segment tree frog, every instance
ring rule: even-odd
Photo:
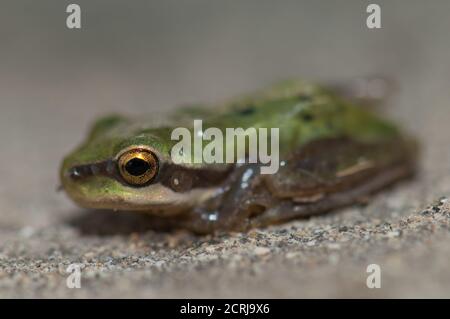
[[[167,117],[166,121],[154,121],[144,118],[134,119],[119,115],[112,115],[99,119],[93,126],[85,142],[64,159],[60,172],[63,188],[72,200],[84,208],[142,212],[149,215],[159,224],[188,229],[198,233],[209,233],[217,231],[245,231],[253,227],[260,227],[330,211],[336,208],[355,203],[390,184],[413,174],[416,162],[417,144],[414,139],[402,133],[393,123],[381,118],[366,107],[354,103],[326,87],[301,81],[286,81],[263,90],[212,106],[184,107]],[[280,166],[276,174],[260,174],[259,163],[175,163],[171,155],[171,149],[177,141],[171,139],[171,133],[175,127],[186,127],[192,130],[193,119],[201,119],[206,127],[279,128],[279,146]]]

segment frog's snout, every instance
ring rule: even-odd
[[[94,173],[90,165],[86,165],[82,166],[78,166],[72,167],[66,170],[64,173],[65,178],[66,178],[70,179],[74,181],[82,179],[82,178],[94,175]]]
[[[70,163],[65,163],[60,171],[60,182],[61,186],[58,189],[63,190],[70,196],[75,192],[77,192],[78,188],[82,186],[84,181],[88,182],[88,177],[94,176],[96,172],[96,168],[90,167],[93,165],[74,165]]]

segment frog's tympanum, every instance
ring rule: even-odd
[[[60,175],[64,189],[75,202],[86,208],[141,212],[151,215],[156,221],[202,233],[226,230],[244,231],[252,227],[259,227],[320,213],[357,202],[378,190],[414,173],[417,146],[414,140],[401,133],[396,126],[372,113],[369,108],[357,105],[322,87],[298,81],[288,81],[262,91],[215,106],[185,107],[167,117],[168,121],[156,121],[115,116],[106,117],[96,122],[84,143],[64,159]],[[204,128],[213,127],[223,130],[227,128],[279,128],[279,168],[275,174],[260,174],[260,163],[176,163],[171,155],[171,149],[179,141],[170,139],[173,128],[185,127],[191,130],[195,119],[202,119]]]

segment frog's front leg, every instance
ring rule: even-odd
[[[279,201],[270,194],[262,181],[260,173],[260,169],[258,165],[244,165],[236,169],[225,184],[228,185],[222,189],[216,197],[195,208],[184,216],[180,217],[178,226],[189,229],[198,233],[208,233],[225,230],[245,231],[251,226],[250,219],[262,213],[269,207],[275,204],[274,201]]]

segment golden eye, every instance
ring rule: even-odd
[[[119,156],[118,161],[118,165],[119,171],[123,179],[129,184],[135,186],[143,186],[151,182],[156,175],[158,171],[158,160],[155,154],[148,150],[140,148],[136,148],[125,152]]]

